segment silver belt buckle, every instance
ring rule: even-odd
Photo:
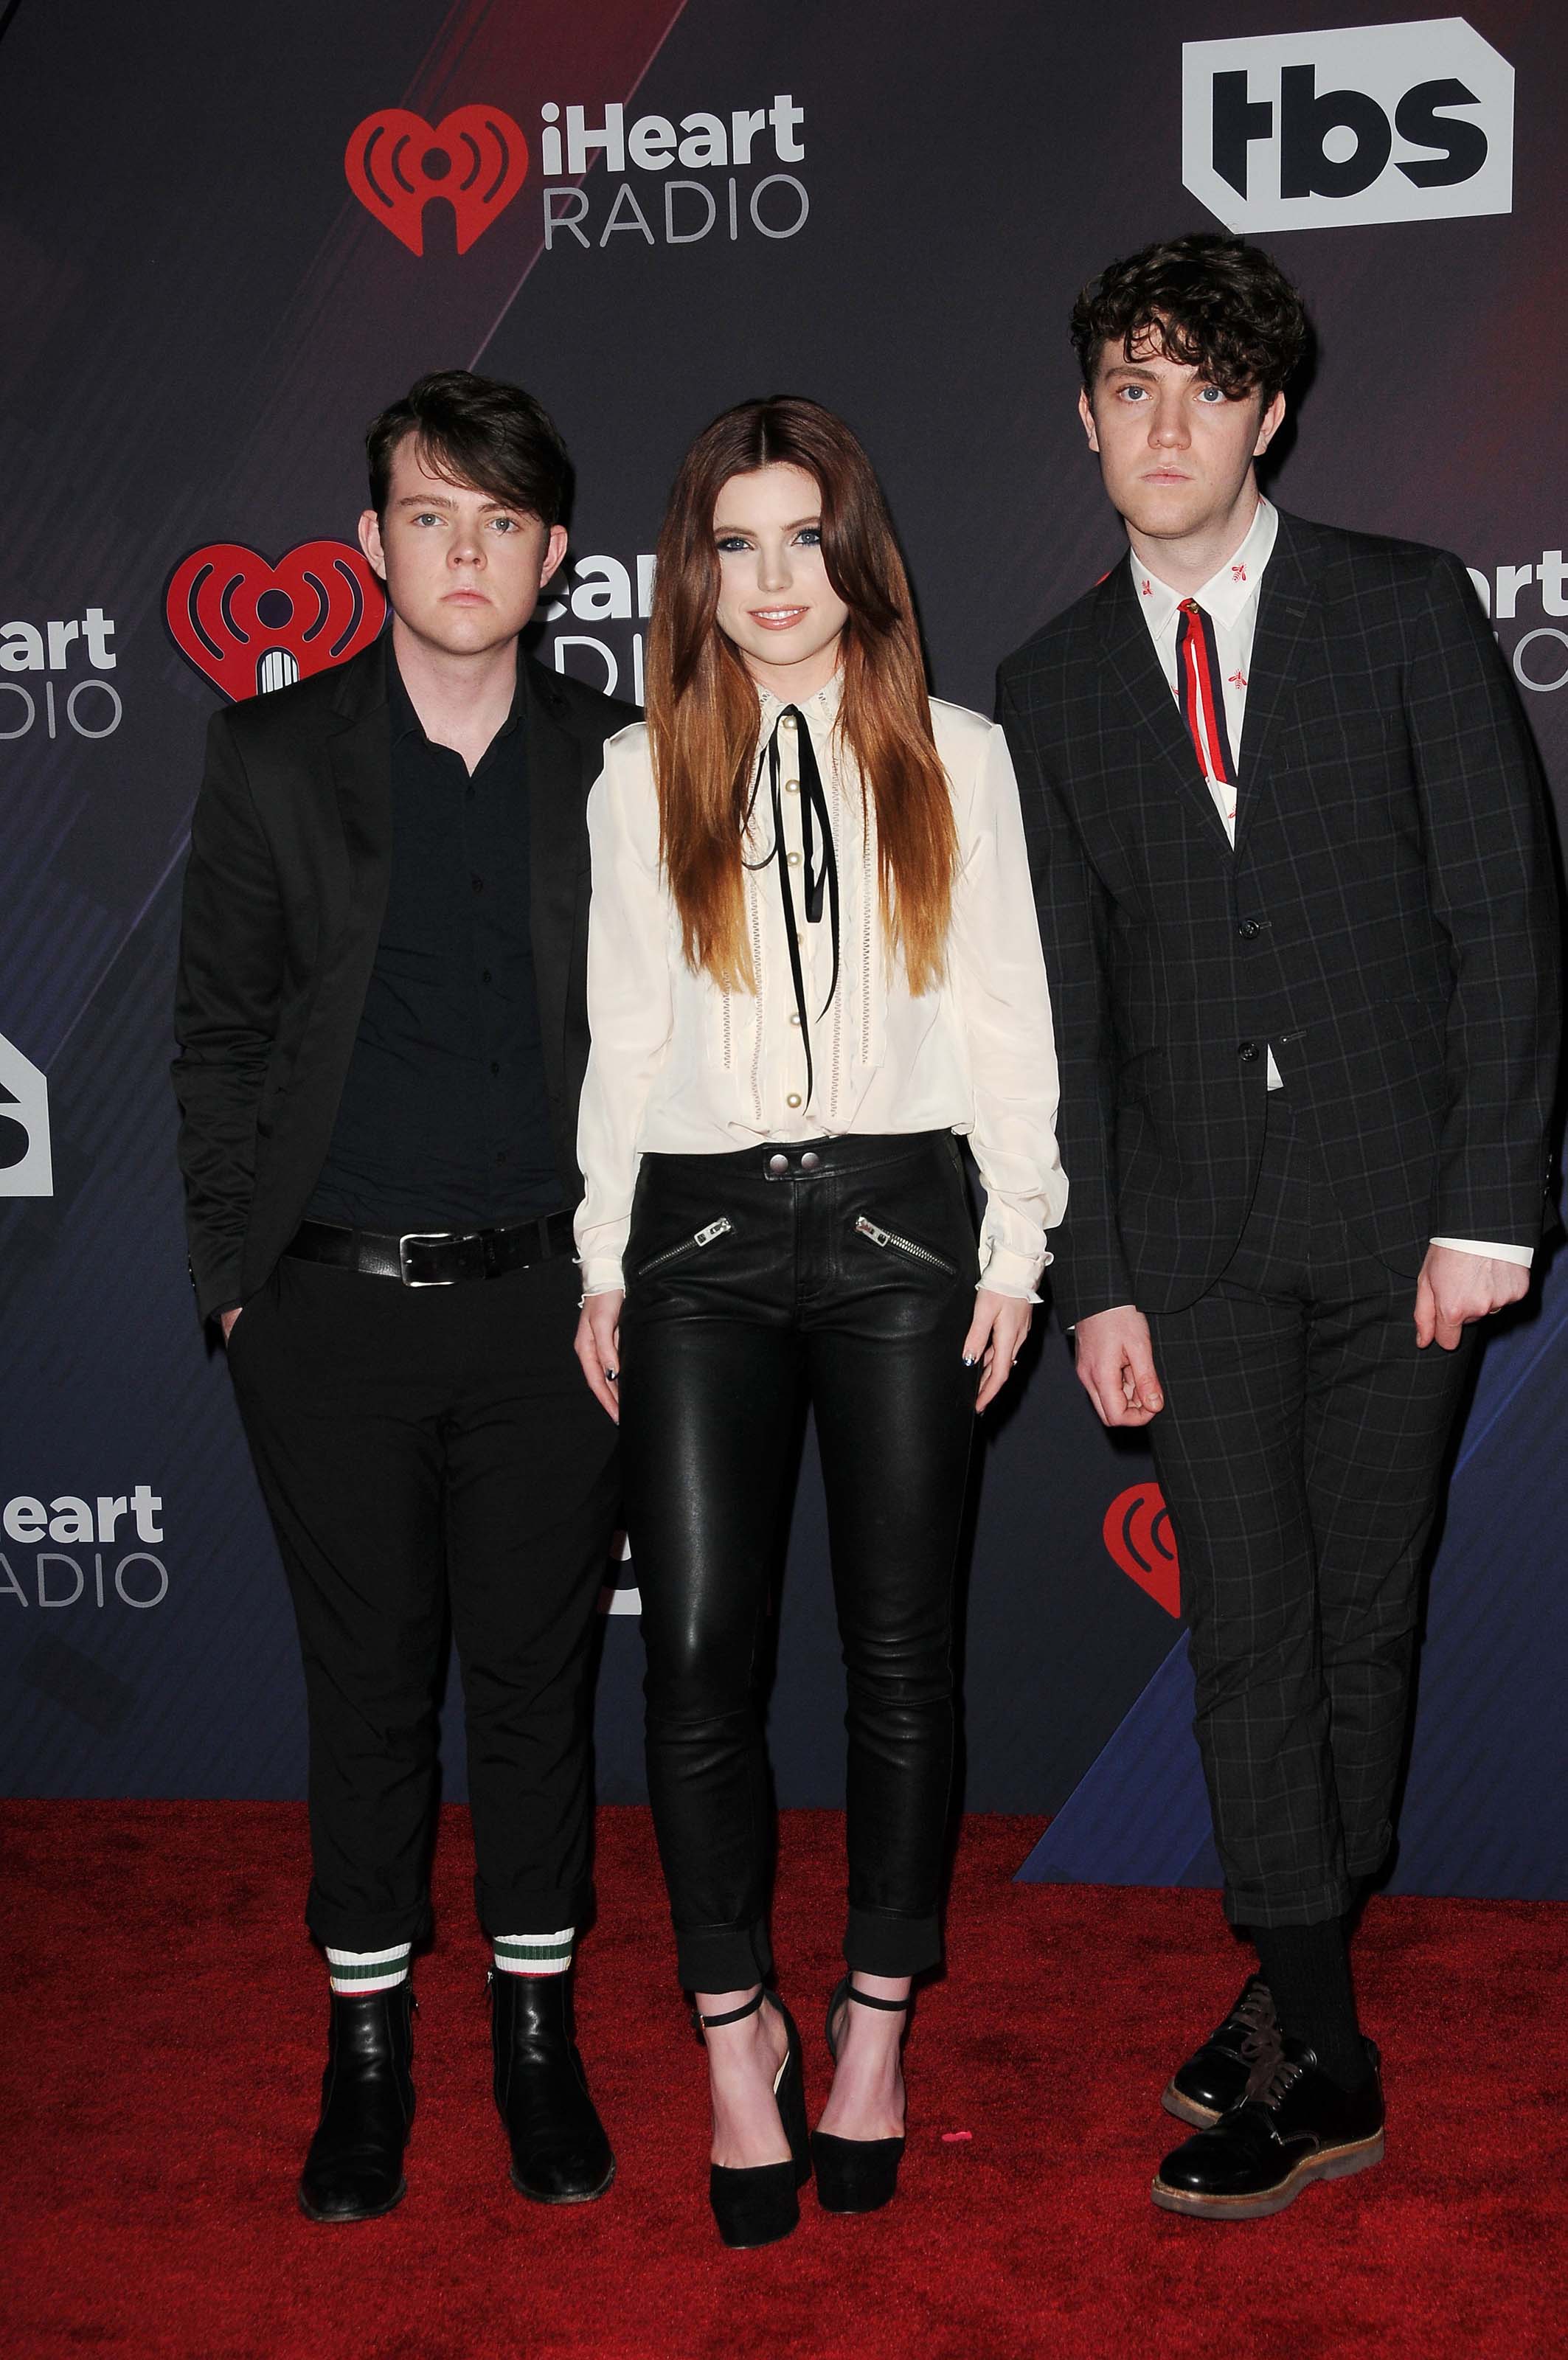
[[[399,1271],[401,1283],[410,1289],[448,1286],[459,1283],[455,1276],[445,1280],[420,1278],[410,1274],[408,1253],[410,1246],[434,1245],[456,1241],[468,1233],[452,1232],[411,1232],[399,1235]]]

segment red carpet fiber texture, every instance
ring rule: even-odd
[[[647,1814],[611,1808],[599,1817],[599,1921],[582,1954],[579,2014],[591,2079],[620,2163],[611,2193],[593,2206],[545,2210],[513,2194],[489,2095],[484,1949],[473,1925],[466,1813],[447,1812],[437,1865],[438,1939],[416,1967],[418,2107],[404,2203],[389,2218],[344,2229],[311,2225],[296,2211],[292,2186],[314,2118],[326,2010],[325,1975],[301,1927],[307,1871],[303,1811],[294,1805],[4,1803],[4,2195],[0,2351],[38,2360],[1121,2360],[1121,2355],[1457,2359],[1568,2354],[1568,1907],[1398,1899],[1374,1902],[1357,1951],[1365,2019],[1385,2048],[1390,2117],[1387,2160],[1364,2176],[1312,2188],[1277,2218],[1219,2227],[1155,2212],[1147,2182],[1179,2130],[1157,2105],[1168,2071],[1231,2001],[1242,1967],[1212,1894],[1013,1885],[1040,1822],[981,1817],[967,1823],[950,1900],[948,1978],[923,1994],[909,2046],[910,2141],[900,2195],[887,2212],[858,2221],[827,2218],[805,2191],[801,2228],[782,2246],[734,2256],[719,2246],[707,2209],[705,2072],[679,1995]],[[842,1826],[830,1813],[785,1816],[774,1926],[783,1989],[804,2025],[814,2112],[828,2080],[818,2017],[837,1966]]]

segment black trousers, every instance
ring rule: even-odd
[[[1318,1923],[1349,1908],[1354,1881],[1376,1874],[1391,1847],[1393,1801],[1407,1730],[1421,1562],[1437,1511],[1442,1462],[1473,1347],[1417,1349],[1413,1287],[1364,1250],[1337,1211],[1330,1174],[1318,1152],[1298,1137],[1285,1093],[1272,1093],[1257,1196],[1234,1261],[1215,1287],[1188,1309],[1149,1322],[1167,1404],[1149,1430],[1177,1542],[1197,1698],[1196,1724],[1232,1922],[1265,1926]]]
[[[755,1677],[769,1588],[784,1530],[800,1404],[813,1404],[827,1496],[834,1585],[848,1682],[849,1963],[890,1977],[920,1972],[939,1958],[938,1891],[952,1765],[951,1601],[978,1383],[961,1351],[973,1312],[978,1255],[957,1150],[948,1133],[751,1148],[731,1155],[645,1155],[634,1200],[621,1335],[622,1433],[628,1528],[644,1611],[649,1789],[685,1985],[703,1991],[743,1988],[769,1970],[765,1890],[771,1846],[769,1785]]]
[[[566,1255],[495,1280],[421,1290],[288,1257],[236,1322],[228,1347],[236,1394],[287,1570],[300,1633],[308,1699],[313,1879],[306,1918],[320,1941],[363,1951],[420,1938],[426,1928],[437,1767],[436,1688],[445,1659],[448,1612],[462,1669],[479,1916],[491,1935],[546,1933],[581,1923],[589,1909],[590,1735],[586,1669],[619,1503],[613,1426],[588,1393],[573,1353],[578,1273]]]

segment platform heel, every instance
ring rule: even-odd
[[[736,2251],[755,2248],[780,2241],[793,2232],[799,2221],[798,2190],[812,2175],[812,2145],[807,2132],[801,2038],[788,2011],[773,1993],[764,1987],[739,2008],[708,2017],[693,2010],[693,2022],[700,2036],[707,2029],[738,2022],[757,2012],[765,2001],[781,2016],[786,2031],[788,2049],[773,2084],[781,2121],[790,2149],[790,2159],[769,2165],[741,2168],[710,2165],[709,2197],[713,2215],[723,2243]]]
[[[894,2197],[905,2145],[905,2136],[865,2141],[847,2139],[817,2130],[811,2135],[811,2155],[819,2207],[829,2213],[848,2215],[870,2212],[884,2207]],[[837,2062],[838,2044],[834,2025],[839,2009],[849,2001],[888,2013],[906,2011],[912,2006],[913,1994],[899,2002],[862,1993],[847,1975],[837,1984],[828,2003],[825,2036],[830,2057]]]

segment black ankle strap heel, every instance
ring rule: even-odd
[[[757,2013],[765,2002],[777,2011],[786,2028],[787,2050],[773,2086],[790,2154],[789,2161],[751,2168],[709,2165],[709,2202],[722,2241],[732,2249],[749,2249],[777,2242],[793,2232],[799,2221],[798,2190],[812,2175],[812,2148],[806,2125],[801,2040],[797,2028],[782,2001],[763,1985],[750,2001],[732,2010],[705,2016],[694,2007],[691,2021],[700,2039],[707,2030],[737,2023]]]
[[[860,2214],[881,2209],[894,2198],[905,2143],[904,2136],[868,2141],[847,2139],[816,2130],[811,2136],[811,2154],[820,2209],[834,2214]],[[834,2024],[841,2007],[850,2002],[888,2013],[907,2013],[913,2006],[913,1993],[900,2002],[861,1992],[846,1975],[835,1988],[828,2001],[825,2035],[830,2057],[837,2062],[839,2038]]]

